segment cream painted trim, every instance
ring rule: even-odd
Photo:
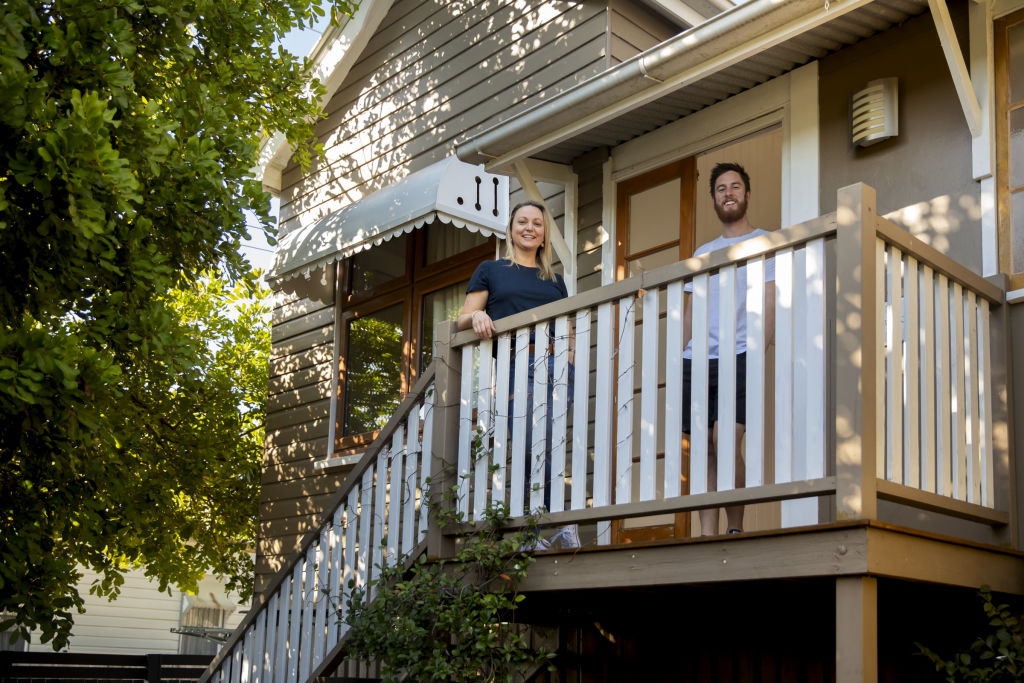
[[[996,185],[994,176],[989,176],[979,181],[979,201],[981,209],[982,267],[982,275],[987,277],[998,273],[998,231],[996,207]]]
[[[1010,304],[1015,304],[1024,302],[1024,289],[1018,289],[1007,292],[1006,297],[1006,302]]]
[[[929,5],[938,36],[971,134],[976,137],[981,133],[981,109],[954,30],[945,0],[929,0]]]
[[[992,3],[992,8],[993,18],[997,19],[1002,17],[1024,7],[1024,0],[994,0]]]
[[[613,176],[614,162],[610,157],[603,162],[602,169],[602,222],[604,233],[604,240],[601,246],[601,282],[602,286],[613,284],[615,280],[616,250],[616,183]]]
[[[351,68],[393,4],[393,0],[362,0],[352,17],[343,24],[325,32],[311,52],[314,65],[311,77],[320,81],[325,86],[325,92],[319,102],[320,108],[324,109],[349,72]],[[276,132],[269,138],[265,139],[260,149],[260,165],[254,171],[256,178],[262,179],[264,189],[276,195],[281,191],[281,173],[291,157],[293,150],[282,134]]]
[[[651,6],[660,12],[668,15],[672,17],[676,20],[691,26],[699,25],[708,19],[681,0],[645,0],[645,4]]]
[[[818,82],[819,77],[818,62],[814,61],[790,73],[789,101],[786,106],[783,128],[783,162],[781,216],[781,225],[787,227],[819,216],[820,149]]]
[[[980,107],[980,131],[972,140],[972,167],[975,181],[994,175],[995,171],[994,70],[994,45],[992,3],[988,0],[980,0],[969,4],[970,66],[970,76],[975,94]]]

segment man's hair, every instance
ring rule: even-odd
[[[749,192],[751,188],[749,175],[746,171],[740,164],[732,162],[723,162],[717,164],[712,170],[710,178],[710,194],[714,198],[715,190],[715,185],[718,178],[723,174],[731,171],[739,174],[744,183],[746,192]]]

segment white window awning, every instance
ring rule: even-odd
[[[273,268],[268,278],[271,282],[286,280],[300,275],[307,277],[318,268],[374,246],[436,220],[487,235],[504,236],[508,218],[508,177],[484,172],[483,167],[462,162],[453,156],[412,174],[282,238],[277,246]]]

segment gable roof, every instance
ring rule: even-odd
[[[320,109],[325,108],[330,98],[341,84],[392,6],[394,0],[360,0],[357,8],[351,17],[342,17],[338,24],[329,27],[323,34],[308,56],[313,63],[311,78],[319,80],[325,86],[325,93],[320,99]],[[264,141],[260,149],[260,163],[255,176],[261,178],[265,189],[277,193],[281,188],[281,173],[291,157],[293,150],[282,133],[276,133]]]

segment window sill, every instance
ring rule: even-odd
[[[315,471],[321,471],[327,473],[334,472],[340,469],[355,466],[362,458],[363,452],[343,455],[333,455],[317,461],[313,465]]]

